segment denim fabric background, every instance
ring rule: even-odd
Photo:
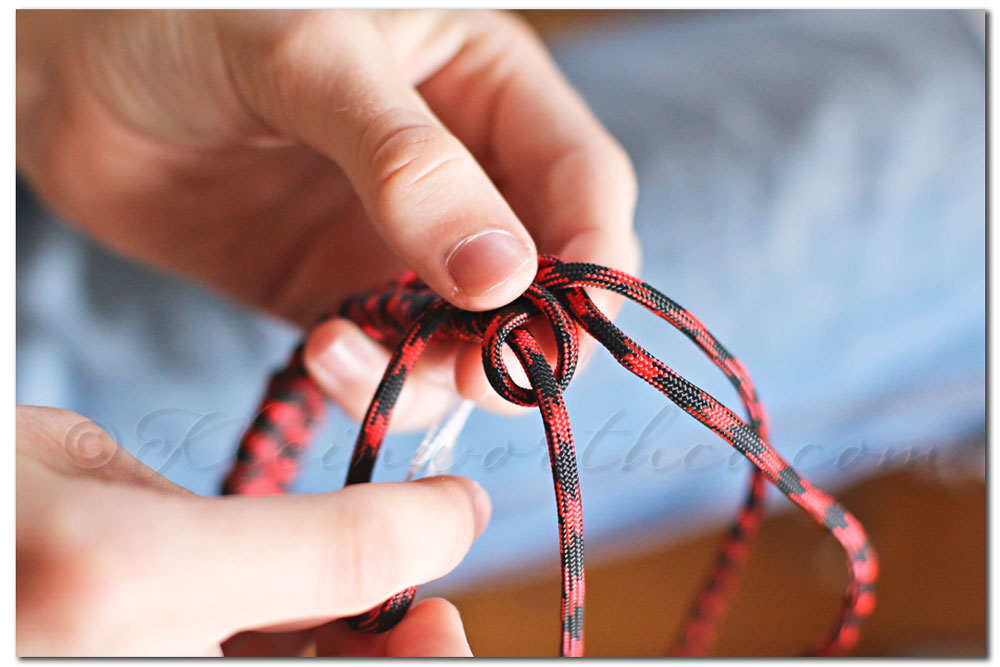
[[[915,457],[947,457],[949,443],[985,430],[985,61],[982,34],[959,12],[704,12],[678,19],[654,13],[613,30],[595,30],[552,45],[563,70],[634,159],[641,185],[636,224],[644,245],[642,277],[691,310],[749,368],[772,418],[772,442],[803,474],[827,489]],[[282,362],[300,334],[279,322],[230,304],[200,287],[116,257],[53,219],[19,185],[17,216],[17,400],[77,410],[105,427],[122,445],[174,481],[206,495],[215,492],[271,370]],[[598,553],[658,541],[728,519],[744,492],[748,465],[716,438],[606,356],[599,354],[566,392],[580,459],[588,545]],[[460,439],[456,471],[481,481],[494,500],[494,519],[462,565],[438,589],[524,564],[558,561],[555,506],[538,416],[508,420],[476,412]],[[620,326],[677,370],[734,408],[738,401],[725,380],[681,335],[633,305],[620,316]],[[298,491],[323,491],[341,486],[356,427],[336,413],[307,458]],[[401,479],[420,434],[390,437],[375,479]]]

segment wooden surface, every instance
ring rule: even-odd
[[[945,483],[923,474],[901,472],[869,480],[838,496],[863,522],[882,560],[878,607],[865,626],[856,655],[986,656],[986,589],[985,484],[979,479]],[[821,634],[836,613],[846,576],[839,545],[800,512],[783,514],[765,523],[712,655],[728,656],[797,655]],[[713,556],[719,534],[710,534],[682,543],[587,569],[586,647],[588,656],[663,656]],[[557,654],[559,594],[558,570],[545,573],[529,573],[484,587],[473,594],[450,598],[460,608],[474,654],[482,656],[549,656]]]
[[[634,15],[652,11],[661,12],[669,10],[518,10],[517,13],[523,17],[545,38],[572,31],[597,26],[612,27],[615,21],[627,19]]]

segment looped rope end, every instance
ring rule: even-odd
[[[523,295],[504,308],[483,312],[463,311],[443,300],[410,271],[400,279],[345,302],[340,311],[381,344],[396,348],[363,420],[348,471],[346,484],[369,482],[399,394],[414,365],[430,342],[451,338],[481,343],[485,375],[498,394],[514,404],[538,407],[546,434],[556,496],[562,570],[561,654],[571,656],[583,655],[583,617],[585,590],[582,505],[571,427],[562,396],[576,369],[579,355],[578,325],[607,349],[625,369],[642,379],[743,454],[753,466],[747,495],[676,643],[674,655],[702,655],[707,649],[761,519],[766,482],[772,484],[832,534],[845,551],[849,578],[838,619],[814,649],[816,655],[847,653],[858,639],[860,622],[873,610],[878,560],[859,521],[835,501],[802,478],[767,442],[767,417],[747,370],[689,312],[643,281],[615,269],[584,263],[566,263],[550,255],[540,255],[536,279]],[[226,493],[263,494],[286,492],[297,472],[298,461],[322,415],[322,394],[303,368],[300,345],[287,368],[273,377],[260,411],[241,440],[237,460],[223,487]],[[682,332],[726,375],[746,409],[746,422],[706,392],[684,378],[621,331],[596,306],[585,291],[586,286],[613,291],[637,303]],[[409,588],[362,615],[347,620],[351,628],[380,633],[393,627],[407,611],[417,589]],[[540,316],[550,325],[556,345],[556,363],[551,366],[528,324]],[[519,386],[510,375],[502,356],[504,345],[511,348],[528,377],[530,387]]]

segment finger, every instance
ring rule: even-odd
[[[498,176],[517,211],[529,225],[542,251],[574,250],[574,238],[587,233],[612,244],[605,248],[601,242],[588,242],[583,250],[594,256],[565,258],[571,261],[619,261],[629,259],[625,236],[631,231],[636,192],[635,174],[625,152],[603,127],[559,71],[540,40],[529,27],[509,13],[470,12],[463,16],[468,25],[465,47],[418,88],[432,109],[475,155],[489,156],[486,169]],[[633,266],[617,266],[623,270],[632,270]]]
[[[349,627],[344,620],[336,620],[319,627],[315,630],[316,648],[316,656],[321,657],[386,657],[385,646],[392,631],[375,634],[360,632]],[[415,605],[407,612],[408,616],[420,605]]]
[[[638,273],[641,260],[639,241],[635,234],[629,233],[624,239],[622,243],[616,244],[616,248],[609,251],[607,240],[608,234],[586,231],[577,235],[569,242],[562,255],[568,261],[580,261],[601,264],[633,274]],[[598,308],[608,317],[612,319],[618,314],[624,302],[624,297],[618,293],[594,287],[586,287],[585,290]],[[600,345],[577,324],[580,343],[579,364],[581,368],[586,365],[590,357]]]
[[[455,341],[430,346],[408,376],[392,414],[390,429],[397,431],[422,429],[438,422],[459,395],[477,403],[478,407],[498,414],[520,415],[526,410],[503,399],[491,388],[482,370],[481,345]],[[353,420],[362,421],[392,355],[387,349],[374,341],[349,320],[333,318],[310,331],[305,350],[305,362],[310,374],[330,398]],[[522,385],[526,385],[520,366],[509,350],[505,350],[508,366]]]
[[[343,621],[336,621],[316,629],[316,654],[322,657],[472,657],[458,610],[449,602],[440,598],[430,598],[414,605],[397,625],[387,632],[375,635],[352,631]]]
[[[58,473],[142,485],[161,491],[186,495],[192,492],[169,480],[139,461],[116,443],[113,437],[93,421],[74,412],[55,408],[34,406],[17,406],[16,415],[18,453],[27,454]]]
[[[567,261],[594,262],[634,273],[639,265],[638,245],[633,230],[636,178],[627,154],[603,127],[564,78],[533,31],[508,13],[470,12],[463,17],[468,26],[465,47],[418,88],[436,114],[475,155],[480,158],[534,238],[540,251],[555,254]],[[621,300],[617,296],[595,289],[594,296],[610,317],[616,315]]]
[[[444,298],[465,309],[484,310],[507,304],[527,288],[536,272],[536,248],[530,235],[469,151],[440,123],[400,71],[383,37],[363,12],[314,13],[285,27],[279,41],[255,52],[264,54],[262,59],[247,58],[245,49],[235,49],[233,61],[238,86],[255,111],[278,128],[334,160],[345,172],[386,244]]]
[[[272,657],[301,656],[313,642],[314,632],[312,628],[287,632],[263,632],[253,631],[237,633],[222,643],[223,654],[227,657]]]
[[[322,620],[361,613],[402,589],[442,576],[456,566],[489,518],[489,499],[473,481],[458,477],[431,477],[414,482],[355,485],[332,494],[266,497],[191,498],[176,510],[183,516],[160,516],[157,521],[172,528],[156,535],[143,571],[152,573],[148,593],[185,611],[181,624],[203,639],[226,637],[238,631],[309,619]],[[188,527],[178,535],[177,525]]]
[[[391,632],[385,647],[386,657],[472,657],[472,653],[465,635],[464,628],[458,611],[452,603],[440,598],[430,598],[415,606]]]
[[[310,332],[305,349],[305,364],[310,374],[330,398],[342,408],[347,415],[356,421],[362,420],[382,378],[391,356],[389,351],[366,335],[359,327],[346,319],[336,318],[319,325]],[[455,400],[454,362],[455,350],[453,346],[447,349],[428,349],[409,375],[392,413],[391,428],[401,430],[424,428],[435,422]]]

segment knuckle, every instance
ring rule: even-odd
[[[367,165],[369,182],[374,189],[380,205],[390,205],[400,198],[410,195],[423,184],[438,183],[457,162],[465,159],[459,143],[438,126],[408,110],[396,109],[377,115],[365,128],[359,146],[361,164]]]

